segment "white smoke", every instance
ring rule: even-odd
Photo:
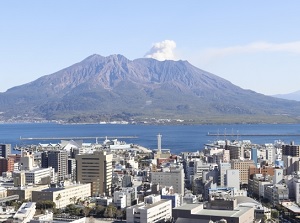
[[[175,60],[175,56],[174,51],[176,47],[176,45],[175,41],[171,40],[164,40],[164,41],[153,44],[152,48],[145,54],[146,59],[147,58],[151,58],[162,61],[167,60]]]

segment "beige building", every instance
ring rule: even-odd
[[[54,202],[55,202],[57,208],[67,207],[66,206],[71,203],[71,200],[75,198],[75,200],[80,199],[84,200],[84,198],[92,196],[91,195],[91,184],[89,183],[87,184],[72,184],[62,187],[48,188],[41,191],[33,191],[32,194],[32,201],[36,202],[42,200],[50,200]]]
[[[27,200],[31,200],[32,198],[32,192],[35,191],[40,191],[49,187],[48,185],[39,185],[37,186],[31,186],[19,187],[15,187],[7,189],[7,196],[15,195],[19,195],[19,200],[21,201],[26,199]]]
[[[241,184],[248,184],[249,174],[249,167],[255,167],[254,161],[252,160],[244,160],[235,159],[231,160],[231,169],[234,169],[239,170],[239,175]]]
[[[184,171],[183,167],[179,166],[171,166],[173,167],[163,168],[162,167],[162,171],[152,172],[150,174],[150,182],[164,186],[173,186],[174,192],[175,193],[184,194]]]
[[[151,195],[147,197],[145,197],[144,202],[134,206],[128,207],[126,210],[126,222],[128,223],[132,223],[136,222],[145,223],[166,222],[166,221],[171,219],[172,217],[172,205],[171,200],[169,200],[161,199],[160,195],[153,196],[155,195]]]
[[[76,170],[76,178],[77,182],[86,183],[91,183],[91,195],[111,195],[112,175],[112,161],[113,155],[109,154],[105,151],[98,151],[91,154],[82,154],[76,155],[76,163],[77,161]]]

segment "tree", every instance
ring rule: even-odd
[[[75,195],[74,197],[72,197],[69,199],[71,203],[72,201],[75,205],[77,198]]]
[[[59,202],[59,203],[58,207],[59,206],[58,208],[60,208],[60,204],[59,200],[60,202],[61,196],[60,192],[55,199],[57,199],[55,200]]]

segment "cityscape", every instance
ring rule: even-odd
[[[249,140],[218,140],[205,145],[201,151],[172,154],[170,149],[162,149],[162,134],[157,134],[157,148],[151,150],[141,146],[130,144],[114,139],[106,138],[103,142],[91,143],[85,143],[81,140],[62,140],[58,144],[51,143],[23,146],[19,148],[12,148],[10,144],[0,144],[0,150],[0,186],[0,221],[6,222],[186,222],[298,222],[300,197],[300,173],[299,164],[300,146],[293,143],[286,144],[279,140],[272,143],[254,144]]]
[[[258,0],[246,1],[181,1],[165,0],[137,1],[95,0],[77,1],[37,0],[17,1],[0,1],[0,62],[0,222],[10,223],[295,223],[300,222],[300,50],[299,1]]]

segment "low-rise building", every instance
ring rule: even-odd
[[[32,194],[32,201],[36,202],[42,200],[50,200],[54,202],[55,202],[57,208],[67,207],[66,206],[71,203],[69,201],[75,198],[78,199],[83,199],[91,196],[91,184],[89,183],[87,184],[72,184],[62,187],[53,187],[49,188],[39,191],[33,191]]]
[[[145,197],[144,202],[127,208],[126,211],[126,219],[128,223],[140,222],[141,223],[153,223],[166,221],[171,219],[172,217],[172,207],[171,200],[167,200],[161,199],[161,195],[157,195],[155,196],[151,195],[147,197]]]
[[[36,203],[34,202],[30,202],[26,203],[23,203],[19,209],[18,210],[13,217],[13,223],[25,223],[30,222],[30,221],[33,217],[35,215],[36,209]]]

